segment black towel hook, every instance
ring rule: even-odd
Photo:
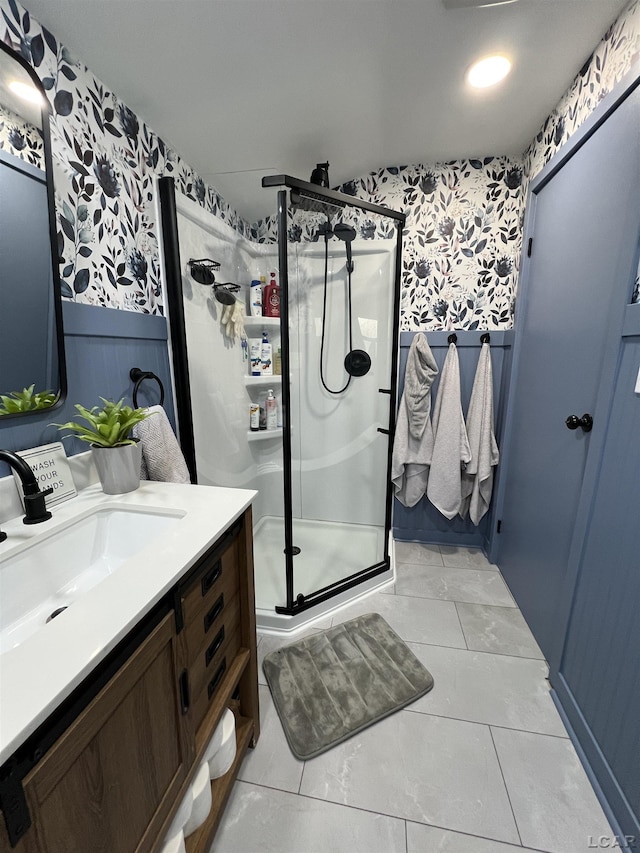
[[[134,383],[134,387],[132,396],[134,408],[138,408],[137,395],[138,390],[142,382],[146,379],[153,379],[158,383],[160,390],[160,406],[162,406],[164,402],[164,388],[162,382],[158,376],[152,372],[148,371],[142,371],[138,366],[130,369],[130,378]]]
[[[483,334],[482,334],[480,339],[481,343],[482,344],[486,343],[490,343],[490,335],[489,333],[485,333]]]
[[[448,343],[451,344],[457,344],[457,336],[454,332],[448,336]]]

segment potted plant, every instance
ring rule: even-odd
[[[87,422],[88,426],[72,421],[62,424],[56,424],[57,428],[71,430],[77,438],[90,444],[103,490],[106,494],[121,494],[138,489],[140,482],[141,446],[137,439],[131,437],[131,431],[135,425],[152,414],[141,408],[132,409],[124,404],[124,397],[117,403],[101,397],[103,407],[95,406],[89,409],[79,404],[74,405],[81,419]]]

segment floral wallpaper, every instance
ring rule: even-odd
[[[179,190],[250,239],[262,242],[275,240],[275,219],[249,225],[169,147],[15,0],[0,0],[0,39],[28,60],[41,78],[52,107],[51,127],[62,282],[66,299],[147,313],[163,313],[157,229],[154,210],[154,177],[172,174]],[[352,180],[338,189],[407,212],[403,257],[401,329],[486,329],[511,327],[518,272],[527,184],[640,56],[640,0],[633,0],[604,37],[520,160],[497,156],[433,164],[392,166]],[[393,229],[383,220],[363,216],[353,223],[363,239],[393,237]],[[298,214],[289,233],[290,240],[314,239],[319,216]],[[0,130],[0,145],[8,132]],[[634,299],[640,301],[637,283]]]
[[[251,227],[147,126],[58,41],[52,33],[38,24],[16,0],[0,0],[0,39],[30,63],[42,81],[52,108],[50,120],[62,285],[65,298],[79,302],[156,314],[163,314],[157,226],[154,209],[154,177],[172,174],[180,191],[246,236]]]
[[[640,58],[640,0],[632,0],[604,36],[600,43],[585,63],[569,89],[549,116],[524,154],[524,169],[527,180],[531,180],[580,126],[600,102],[605,97]]]
[[[0,103],[0,149],[21,159],[40,169],[44,169],[43,137],[39,129]]]

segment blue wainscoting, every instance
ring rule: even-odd
[[[476,546],[489,551],[493,532],[496,525],[492,506],[477,528],[467,519],[456,518],[448,520],[424,497],[415,507],[407,508],[394,499],[393,529],[394,539],[432,544]],[[499,447],[503,431],[506,396],[508,387],[513,339],[513,330],[490,332],[493,375],[495,430]],[[462,407],[466,416],[481,347],[480,337],[485,332],[479,331],[456,331],[460,371]],[[448,349],[448,337],[452,332],[433,331],[425,333],[438,366],[441,372]],[[400,339],[399,379],[398,399],[400,401],[404,386],[404,376],[408,352],[416,332],[401,332]],[[432,406],[435,402],[439,377],[437,377],[432,390]],[[494,490],[495,494],[499,470],[498,465]]]
[[[59,407],[30,415],[0,419],[0,447],[14,451],[61,440],[61,434],[51,422],[64,422],[75,417],[74,403],[81,403],[89,408],[100,403],[99,396],[119,400],[122,396],[132,405],[133,384],[129,377],[130,368],[135,367],[155,373],[162,381],[165,391],[164,409],[175,429],[174,409],[167,341],[167,322],[164,317],[65,302],[63,306],[64,334],[68,391],[66,400]],[[144,381],[138,391],[138,405],[155,405],[161,400],[157,382]],[[87,445],[70,437],[64,441],[68,456],[87,450]],[[0,464],[0,477],[10,473],[7,466]]]

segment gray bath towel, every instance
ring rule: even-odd
[[[183,455],[170,423],[164,410],[161,406],[152,406],[146,410],[153,415],[135,425],[132,432],[134,437],[142,443],[142,455],[141,478],[145,480],[190,484],[190,475]]]
[[[419,333],[414,336],[407,358],[404,390],[399,409],[393,448],[391,477],[396,498],[404,505],[409,507],[417,504],[426,491],[433,448],[433,434],[430,415],[431,409],[431,387],[438,369],[424,333]]]
[[[468,513],[474,525],[478,525],[488,509],[492,493],[494,469],[500,459],[494,431],[492,364],[489,343],[483,343],[480,353],[466,421],[466,425],[472,457],[462,476],[462,501],[460,513],[463,517]]]
[[[456,345],[450,343],[439,384],[433,416],[434,445],[427,489],[427,496],[433,505],[446,517],[450,519],[459,513],[462,499],[461,483],[463,467],[471,460],[469,444],[461,407],[459,362]]]

